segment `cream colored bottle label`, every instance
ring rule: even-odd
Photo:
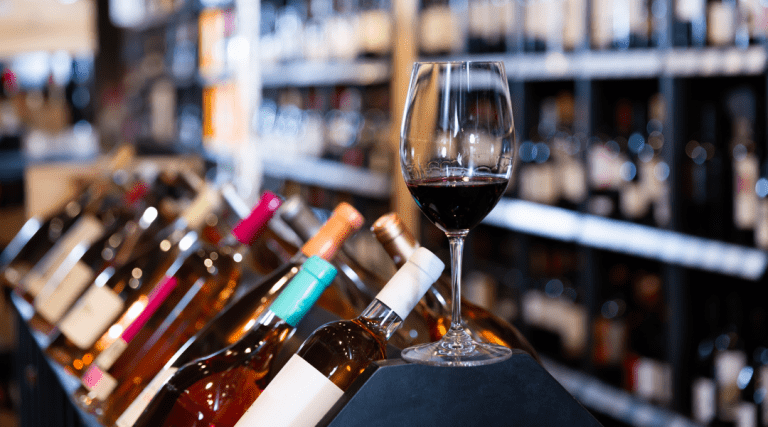
[[[179,369],[172,367],[160,371],[144,389],[141,393],[130,405],[117,420],[115,424],[118,427],[132,427],[157,393],[171,376]]]
[[[89,391],[89,396],[102,401],[106,399],[118,385],[118,381],[109,374],[98,367],[99,366],[91,365],[86,371],[81,380],[82,385]]]
[[[41,294],[35,299],[34,304],[37,311],[43,318],[52,324],[58,323],[77,298],[94,279],[94,272],[84,263],[78,261],[70,270],[61,282],[59,286],[48,295]]]
[[[123,353],[128,348],[128,344],[121,336],[111,344],[103,351],[98,355],[94,361],[94,364],[104,371],[109,370],[115,362]]]
[[[23,282],[26,292],[35,297],[41,292],[53,274],[75,247],[81,243],[86,243],[89,245],[104,233],[104,228],[98,219],[90,215],[85,215],[76,223],[70,231],[66,233],[26,276]]]
[[[343,391],[306,361],[298,355],[293,355],[289,361],[280,371],[237,423],[234,427],[249,427],[260,425],[275,427],[314,427],[342,396]]]
[[[65,316],[59,327],[60,331],[81,350],[88,350],[121,313],[125,302],[112,290],[102,286],[89,289],[78,304]]]

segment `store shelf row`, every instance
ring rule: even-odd
[[[331,190],[350,193],[356,195],[376,199],[387,199],[390,195],[391,187],[389,174],[376,172],[363,168],[351,166],[336,161],[306,157],[283,157],[271,156],[263,160],[263,172],[266,177],[283,180],[288,180],[307,185],[319,186]]]
[[[536,81],[582,79],[629,79],[666,77],[702,77],[760,75],[766,68],[768,54],[763,46],[753,46],[746,49],[736,48],[703,48],[643,49],[620,51],[594,51],[503,54],[466,54],[443,57],[428,57],[420,59],[440,61],[449,60],[504,61],[509,79],[523,81]],[[362,86],[388,83],[391,77],[391,65],[389,59],[366,59],[346,62],[306,62],[302,61],[268,65],[262,71],[262,83],[264,88],[352,85]]]
[[[548,372],[570,393],[583,405],[590,410],[603,414],[630,425],[649,427],[655,426],[662,427],[695,427],[700,425],[687,418],[672,411],[653,405],[638,398],[623,390],[610,386],[595,378],[582,372],[561,365],[549,359],[544,358],[543,363]]]
[[[661,49],[640,49],[620,51],[592,51],[504,54],[462,55],[451,56],[447,58],[431,58],[435,60],[503,60],[510,80],[535,81],[576,79],[627,79],[667,77],[703,77],[749,75],[759,75],[765,70],[767,56],[765,46],[753,46],[746,49],[735,48],[683,48]]]
[[[349,85],[364,86],[378,84],[388,84],[391,77],[391,65],[389,59],[366,59],[368,60],[323,62],[297,62],[267,65],[262,70],[262,86],[268,88],[294,86],[298,87],[317,86]]]
[[[538,204],[527,201],[506,198],[501,200],[494,210],[486,217],[483,223],[519,232],[577,244],[587,247],[606,250],[656,260],[675,265],[709,271],[755,281],[763,277],[768,266],[768,253],[758,249],[693,236],[678,232],[573,211],[557,207]]]

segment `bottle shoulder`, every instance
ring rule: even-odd
[[[373,361],[386,359],[386,341],[384,336],[376,332],[374,328],[364,319],[359,319],[337,321],[326,324],[313,332],[296,353],[343,390],[347,389],[358,375]]]

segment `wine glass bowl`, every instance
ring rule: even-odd
[[[407,348],[401,353],[404,359],[413,362],[437,365],[469,366],[493,363],[508,358],[512,350],[502,346],[475,342],[462,327],[460,309],[461,268],[464,237],[493,209],[508,187],[516,162],[515,137],[511,103],[505,70],[502,62],[418,62],[414,64],[402,122],[400,151],[401,169],[407,187],[420,209],[430,221],[446,234],[451,246],[451,266],[453,302],[451,327],[439,342]]]

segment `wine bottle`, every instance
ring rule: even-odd
[[[706,0],[681,0],[675,3],[674,18],[674,27],[673,44],[676,46],[689,47],[702,47],[706,44],[707,33]]]
[[[28,325],[34,330],[48,335],[67,311],[84,292],[97,276],[103,273],[107,275],[111,274],[117,266],[122,265],[126,260],[126,254],[132,251],[133,244],[141,234],[153,235],[160,230],[151,226],[161,223],[157,219],[157,210],[151,206],[144,213],[139,221],[130,221],[115,231],[106,233],[92,245],[82,242],[75,247],[52,274],[38,295],[34,299],[35,314],[28,321]]]
[[[747,365],[747,357],[744,340],[741,334],[743,330],[742,315],[743,305],[738,294],[730,293],[724,299],[725,309],[726,325],[720,332],[715,341],[714,367],[717,392],[717,418],[722,421],[733,422],[737,420],[741,395],[739,385],[739,377],[741,372]]]
[[[137,386],[144,388],[139,395],[121,415],[115,423],[119,426],[132,426],[163,383],[175,370],[196,359],[216,352],[236,342],[246,334],[256,325],[260,315],[275,299],[288,282],[294,277],[303,263],[310,257],[316,255],[326,260],[332,259],[346,238],[362,226],[363,219],[359,212],[347,203],[341,203],[336,208],[329,219],[313,238],[309,240],[291,260],[265,277],[237,300],[222,311],[179,349],[153,378],[144,377]],[[324,292],[321,298],[328,293]]]
[[[0,280],[6,286],[15,287],[28,270],[37,263],[56,242],[59,238],[83,213],[95,210],[99,199],[110,186],[109,182],[104,186],[105,177],[90,186],[78,197],[63,204],[61,208],[54,210],[54,214],[44,220],[38,217],[33,217],[26,221],[22,228],[0,254],[0,269],[5,270]],[[134,150],[129,146],[123,146],[112,156],[103,175],[108,175],[125,167],[130,162],[134,155]]]
[[[732,46],[736,39],[736,18],[737,8],[735,0],[714,0],[707,3],[707,41],[709,45],[718,47],[727,46]]]
[[[250,245],[259,235],[280,205],[280,198],[267,190],[253,210],[235,226],[229,235],[217,246],[202,244],[186,259],[173,276],[180,284],[174,292],[146,323],[131,340],[118,339],[106,350],[100,354],[86,371],[82,379],[82,385],[74,394],[76,401],[85,409],[99,415],[104,424],[111,425],[142,389],[138,385],[145,378],[152,378],[180,347],[219,312],[230,301],[241,281]]]
[[[713,294],[705,303],[706,317],[705,324],[707,333],[699,342],[696,348],[696,356],[694,376],[691,388],[691,413],[693,420],[706,426],[716,418],[716,385],[714,375],[713,355],[714,355],[716,332],[718,328],[719,317],[719,302]]]
[[[219,427],[233,426],[268,384],[270,370],[278,354],[301,320],[335,276],[336,270],[330,263],[314,255],[302,265],[301,269],[259,319],[254,327],[237,342],[226,348],[185,365],[172,375],[133,426],[215,425]]]
[[[468,301],[462,299],[462,318],[465,328],[475,340],[493,343],[525,351],[539,361],[538,353],[517,328],[483,308]],[[437,341],[446,333],[450,325],[451,313],[450,278],[442,275],[428,290],[423,298],[418,302],[414,311],[426,321],[429,327],[431,341]],[[401,268],[413,253],[419,248],[419,244],[402,222],[396,213],[391,213],[378,218],[370,229],[393,260],[397,267]]]
[[[461,27],[460,18],[456,10],[451,7],[449,1],[445,0],[427,0],[422,3],[419,20],[419,47],[422,54],[429,56],[442,55],[456,53],[461,50],[461,46],[463,38]]]
[[[78,211],[75,219],[69,227],[61,233],[56,241],[33,265],[20,279],[16,290],[26,301],[31,303],[42,290],[52,275],[76,245],[82,243],[88,246],[105,233],[129,220],[133,216],[134,203],[146,194],[146,186],[144,182],[138,181],[125,194],[119,194],[119,190],[108,191],[104,188],[95,190],[98,194],[92,198],[85,208]]]
[[[338,285],[330,290],[338,292],[337,298],[345,300],[342,308],[351,307],[355,310],[333,311],[341,318],[350,318],[367,307],[375,297],[375,293],[383,288],[387,281],[377,274],[364,267],[357,260],[356,251],[351,248],[347,240],[332,262],[340,270],[334,283]],[[300,197],[296,196],[287,200],[281,212],[281,218],[304,240],[311,238],[319,227],[320,222],[306,203]],[[424,318],[414,312],[404,319],[403,323],[389,342],[396,347],[402,349],[415,344],[432,342],[428,325]]]
[[[347,241],[341,247],[332,262],[343,274],[337,275],[337,279],[340,283],[339,289],[352,305],[359,311],[367,307],[376,295],[368,287],[377,282],[385,283],[379,276],[367,270],[357,263],[352,255],[354,252]],[[321,222],[306,203],[298,196],[293,196],[288,199],[281,209],[280,214],[281,219],[294,231],[301,240],[308,241],[315,235],[322,226]],[[340,316],[344,313],[336,313]]]
[[[627,378],[625,382],[629,389],[643,399],[665,406],[670,403],[672,378],[671,365],[665,360],[667,356],[666,352],[665,309],[663,298],[663,284],[659,274],[638,270],[633,281],[633,303],[628,311],[627,320],[629,327],[629,353],[625,362]]]
[[[136,255],[133,259],[115,271],[111,277],[99,276],[62,319],[58,325],[59,333],[44,351],[68,371],[76,375],[80,374],[83,368],[89,365],[99,353],[107,348],[133,320],[141,314],[147,297],[166,275],[170,268],[181,263],[191,253],[191,249],[198,237],[197,231],[205,217],[219,202],[219,193],[210,187],[200,193],[177,221],[159,234],[155,240],[156,245],[148,252]]]
[[[264,390],[235,426],[242,427],[253,425],[286,426],[315,426],[362,372],[374,361],[386,359],[386,343],[428,289],[440,275],[444,268],[443,262],[427,249],[418,248],[377,295],[375,300],[355,319],[332,322],[324,325],[313,332]]]
[[[126,196],[126,202],[133,199],[132,205],[140,205],[139,199],[145,200],[145,209],[138,209],[136,217],[126,222],[112,221],[113,225],[92,245],[82,242],[72,250],[51,275],[34,301],[35,313],[28,321],[29,327],[36,331],[49,334],[71,306],[85,291],[94,278],[104,273],[106,278],[113,273],[116,268],[126,263],[135,251],[143,251],[161,229],[168,225],[176,217],[175,208],[168,206],[176,202],[170,195],[182,184],[166,173],[160,173],[149,191],[144,186]]]

